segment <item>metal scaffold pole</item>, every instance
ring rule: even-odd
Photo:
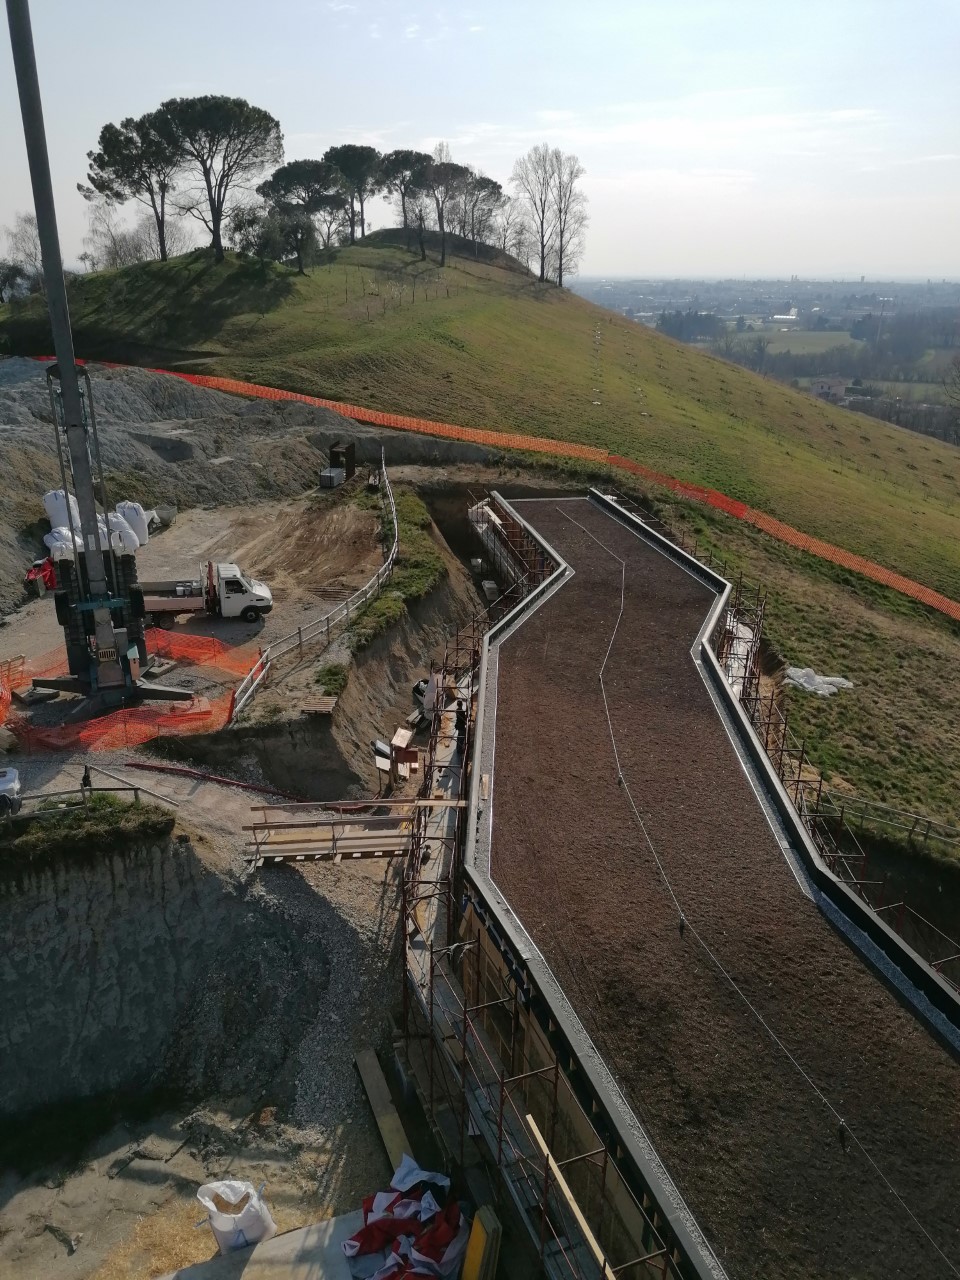
[[[44,283],[59,377],[64,433],[69,454],[84,550],[89,594],[92,602],[107,601],[108,587],[99,541],[94,479],[68,309],[28,0],[6,0],[9,27],[42,257]],[[118,660],[116,637],[109,607],[93,607],[97,654],[94,663],[97,685],[124,685],[124,672]]]

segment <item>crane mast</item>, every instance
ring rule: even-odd
[[[58,604],[58,615],[66,635],[70,671],[78,691],[115,703],[134,693],[138,674],[137,655],[142,652],[142,631],[132,616],[128,587],[137,580],[135,567],[119,566],[111,547],[101,550],[94,465],[99,479],[101,501],[107,507],[89,380],[76,363],[56,217],[28,0],[5,0],[41,249],[45,288],[56,360],[48,375],[65,496],[70,511],[67,465],[79,516],[79,530],[71,529],[84,549],[75,553],[74,570],[60,586],[65,589]]]

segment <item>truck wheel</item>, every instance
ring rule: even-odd
[[[0,796],[0,818],[12,815],[13,809],[13,803],[10,797],[3,795],[5,796]]]
[[[260,615],[258,610],[253,607],[247,607],[242,611],[241,616],[242,620],[248,623],[254,623],[259,619]]]

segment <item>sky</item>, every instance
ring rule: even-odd
[[[133,0],[32,0],[33,25],[64,258],[70,265],[83,249],[87,209],[76,188],[103,123],[148,111],[170,96],[220,93],[244,97],[276,115],[284,132],[286,158],[319,157],[328,146],[347,141],[427,150],[446,139],[455,158],[507,184],[515,158],[542,140],[580,157],[591,219],[580,273],[590,275],[876,278],[960,278],[960,0],[566,0],[501,0],[440,4],[393,0],[169,0],[156,6]],[[0,25],[0,228],[32,204],[8,35]],[[368,214],[375,227],[389,224],[391,211],[379,203]]]

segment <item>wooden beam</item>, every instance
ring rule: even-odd
[[[373,1050],[367,1049],[357,1053],[355,1061],[392,1168],[397,1170],[405,1153],[413,1156],[413,1149],[405,1133],[398,1113],[393,1103],[386,1080]]]
[[[359,819],[363,818],[362,809],[369,808],[395,807],[416,809],[423,808],[466,808],[469,801],[459,799],[410,797],[406,799],[384,799],[374,798],[364,801],[306,801],[277,805],[251,805],[251,812],[275,812],[310,809],[330,809],[340,811],[346,814],[355,814]]]
[[[602,1280],[616,1280],[615,1274],[609,1264],[553,1156],[532,1116],[528,1114],[525,1118],[535,1142],[548,1163],[552,1177],[575,1219],[599,1267]]]

